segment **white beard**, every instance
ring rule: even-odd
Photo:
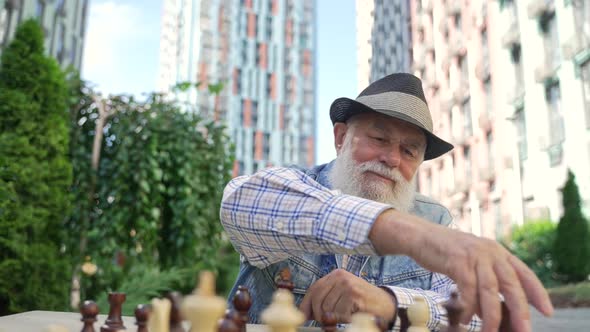
[[[360,197],[376,201],[393,206],[396,210],[404,212],[409,212],[413,206],[416,192],[416,176],[412,177],[411,181],[407,181],[396,168],[389,168],[385,165],[377,161],[369,161],[361,163],[356,163],[352,158],[352,150],[350,147],[350,142],[345,142],[341,153],[336,159],[329,175],[329,179],[334,189],[338,189],[344,194]],[[367,170],[395,181],[393,187],[384,182],[367,179],[366,174]]]

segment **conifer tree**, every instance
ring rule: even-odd
[[[590,235],[587,221],[582,213],[581,206],[581,200],[574,174],[568,170],[568,178],[562,190],[563,214],[557,227],[557,232],[554,247],[554,254],[556,271],[569,282],[576,282],[585,280],[590,272]]]
[[[68,158],[69,123],[67,107],[67,92],[63,73],[55,60],[45,55],[43,31],[35,20],[27,20],[20,25],[13,40],[2,53],[0,68],[0,315],[27,310],[63,310],[67,308],[70,270],[68,262],[61,253],[63,240],[63,223],[68,214],[70,201],[68,192],[72,175],[71,164]]]

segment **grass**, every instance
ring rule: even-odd
[[[566,285],[553,288],[550,288],[548,291],[554,306],[559,308],[570,307],[590,307],[590,282],[582,282],[582,283]]]

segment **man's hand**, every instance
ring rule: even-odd
[[[392,210],[388,210],[379,216],[369,234],[369,238],[379,254],[403,254],[411,257],[418,263],[427,269],[447,275],[457,284],[466,309],[462,321],[467,322],[476,313],[483,319],[483,332],[497,331],[501,321],[501,309],[499,293],[503,295],[510,314],[511,325],[515,332],[531,331],[529,302],[547,317],[552,314],[553,308],[546,290],[532,271],[521,261],[496,242],[428,222],[418,217]]]
[[[351,319],[351,315],[359,311],[371,313],[384,319],[388,322],[392,320],[396,309],[394,305],[393,297],[386,291],[342,269],[337,269],[317,281],[309,287],[300,305],[300,309],[305,314],[308,319],[314,319],[320,323],[323,312],[333,312],[336,316],[338,323],[349,323]]]

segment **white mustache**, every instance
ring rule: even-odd
[[[362,163],[358,165],[360,171],[365,172],[369,171],[377,174],[384,177],[392,180],[395,182],[405,181],[405,180],[399,171],[400,170],[389,168],[381,163],[373,161],[368,161]]]

